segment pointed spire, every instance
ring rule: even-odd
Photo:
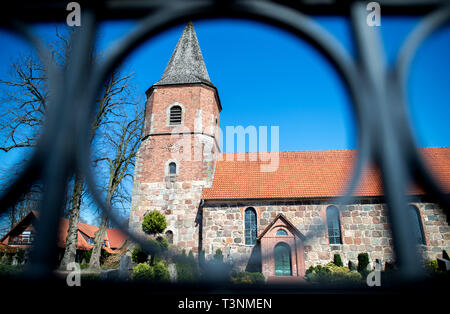
[[[204,83],[209,85],[213,85],[210,80],[202,55],[201,51],[195,31],[192,22],[189,22],[185,27],[183,32],[180,38],[161,78],[155,85],[187,84],[191,83]]]

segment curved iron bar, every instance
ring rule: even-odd
[[[359,57],[361,68],[361,80],[367,89],[366,96],[366,105],[372,107],[373,121],[372,130],[378,125],[379,131],[374,134],[374,158],[381,171],[384,195],[388,209],[388,214],[391,227],[394,250],[396,254],[396,262],[399,267],[399,277],[404,280],[415,280],[421,278],[422,270],[419,257],[416,251],[416,242],[411,235],[413,230],[410,224],[405,223],[409,218],[407,210],[407,188],[409,181],[408,170],[402,161],[401,149],[403,136],[408,130],[401,130],[397,133],[396,121],[392,115],[392,100],[388,96],[389,85],[388,76],[389,72],[386,65],[379,32],[377,28],[368,26],[365,19],[366,9],[364,3],[353,3],[351,14],[356,41],[358,45]]]
[[[412,135],[411,124],[408,120],[407,110],[408,96],[406,92],[407,88],[407,82],[412,61],[417,51],[423,42],[433,33],[450,22],[450,6],[446,6],[426,16],[415,29],[411,32],[401,48],[399,53],[393,70],[392,79],[394,86],[393,91],[398,94],[392,96],[397,99],[397,102],[400,112],[396,115],[404,121],[399,128],[411,130],[405,133],[405,141],[411,144],[407,146],[408,150],[404,152],[404,158],[408,160],[410,170],[417,182],[419,182],[424,185],[424,189],[430,193],[432,197],[441,206],[447,217],[447,222],[450,223],[450,198],[448,194],[443,191],[431,173],[432,173],[423,158],[417,150],[415,141]]]
[[[48,116],[48,122],[44,137],[47,133],[49,137],[45,139],[49,147],[44,147],[44,151],[51,153],[44,165],[44,197],[40,211],[40,217],[37,231],[38,235],[32,251],[30,266],[27,271],[29,276],[35,276],[41,278],[50,274],[55,267],[56,244],[51,249],[48,243],[56,243],[59,221],[62,212],[67,183],[69,179],[78,168],[75,157],[79,147],[72,144],[89,129],[92,119],[89,115],[92,104],[87,98],[85,84],[90,81],[85,79],[90,77],[92,69],[92,52],[94,44],[96,25],[95,13],[87,9],[83,13],[83,25],[72,37],[73,45],[68,54],[63,74],[52,78],[62,80],[57,83],[53,81],[53,102],[49,105],[53,106]]]
[[[25,167],[13,181],[9,185],[5,192],[4,191],[0,198],[0,213],[5,212],[12,205],[16,203],[22,195],[28,191],[30,187],[41,175],[41,170],[40,166],[45,158],[45,155],[41,147],[45,144],[44,140],[40,138],[30,159],[25,165]],[[43,62],[45,67],[50,71],[56,71],[49,58],[50,54],[47,48],[42,43],[37,36],[35,36],[25,24],[17,21],[7,21],[4,27],[13,34],[23,39],[34,47],[37,51],[39,57]]]
[[[188,21],[194,18],[208,18],[212,15],[231,16],[246,14],[245,17],[275,23],[311,43],[322,52],[344,78],[356,104],[362,96],[357,79],[356,67],[351,58],[346,51],[336,39],[309,17],[300,13],[294,12],[278,5],[259,2],[249,2],[237,8],[233,6],[227,7],[229,11],[225,10],[222,5],[219,12],[214,12],[216,8],[189,4],[181,8],[158,11],[145,18],[136,29],[126,36],[107,57],[95,81],[99,84],[136,47],[150,37],[175,24]],[[83,137],[78,140],[85,142],[78,145],[84,149],[79,149],[78,157],[81,167],[86,175],[86,182],[90,192],[98,206],[106,213],[111,221],[125,232],[132,241],[136,242],[149,252],[153,252],[154,248],[145,242],[143,237],[128,229],[126,225],[119,222],[111,209],[104,201],[97,190],[90,167],[89,154],[81,153],[90,150],[89,144]],[[342,204],[351,199],[353,191],[357,184],[362,170],[370,155],[370,136],[367,129],[360,126],[364,123],[359,123],[361,134],[359,143],[361,148],[349,186],[343,199],[336,202]],[[365,113],[365,118],[357,117],[358,122],[369,120],[370,115],[368,111],[356,105],[355,112]],[[322,230],[316,230],[308,233],[306,237],[314,237]],[[92,92],[97,93],[99,88],[95,87]]]
[[[64,72],[64,89],[68,94],[60,93],[53,99],[53,103],[62,105],[63,109],[55,109],[49,115],[49,121],[37,151],[44,153],[54,152],[51,158],[43,159],[43,155],[33,158],[25,170],[30,171],[41,165],[46,165],[41,172],[36,172],[30,178],[30,172],[24,172],[10,187],[9,192],[0,199],[0,204],[8,204],[7,196],[15,196],[11,187],[20,187],[23,182],[28,182],[44,175],[47,192],[43,204],[50,205],[50,209],[45,209],[41,225],[50,227],[51,231],[35,244],[43,250],[33,255],[32,262],[37,265],[37,273],[46,275],[53,264],[49,259],[53,257],[52,250],[48,250],[48,240],[55,239],[57,222],[54,216],[61,211],[61,196],[56,193],[62,191],[60,185],[75,169],[81,169],[87,176],[88,187],[97,204],[105,211],[114,223],[118,222],[111,210],[104,202],[96,189],[89,162],[89,154],[82,154],[90,151],[86,141],[86,130],[94,109],[93,102],[104,80],[114,67],[133,49],[147,38],[169,27],[187,20],[228,16],[255,19],[281,27],[308,41],[320,51],[332,64],[341,76],[350,92],[359,124],[360,138],[360,152],[354,173],[346,194],[341,200],[342,205],[351,199],[351,192],[355,188],[362,169],[366,162],[373,154],[377,164],[381,164],[383,179],[386,189],[387,203],[390,208],[389,212],[404,214],[405,198],[404,184],[407,180],[407,173],[402,173],[405,169],[395,169],[402,151],[394,148],[399,139],[407,138],[409,130],[404,130],[401,135],[392,140],[388,137],[393,134],[392,122],[382,122],[389,112],[389,107],[381,106],[374,112],[373,107],[388,101],[384,86],[380,85],[382,75],[374,70],[369,60],[380,61],[364,49],[368,47],[362,25],[355,29],[362,59],[357,67],[338,41],[323,30],[310,18],[281,5],[267,2],[250,1],[216,2],[207,2],[182,4],[177,1],[177,7],[171,6],[170,2],[156,10],[143,21],[138,28],[122,41],[122,45],[117,48],[107,57],[107,61],[92,71],[82,71],[83,66],[90,65],[88,56],[84,54],[92,47],[95,28],[95,11],[90,12],[92,18],[88,20],[88,27],[82,26],[77,36],[80,44],[77,52],[83,58],[72,52],[70,61],[75,73]],[[412,251],[409,244],[406,249],[400,252],[400,259],[404,260]],[[381,136],[375,133],[374,121],[383,123]],[[362,16],[362,7],[354,11],[354,25],[358,25],[358,17]],[[394,235],[396,250],[403,245],[398,236]],[[63,142],[69,138],[76,139],[77,145],[69,145]],[[407,266],[410,275],[417,267],[414,263]],[[400,174],[399,178],[392,178],[391,169]],[[143,240],[127,232],[138,244]],[[397,217],[394,221],[394,230],[399,226]],[[82,82],[80,77],[95,77]],[[80,107],[78,111],[74,109],[75,100]],[[86,91],[82,87],[89,83],[90,88]],[[64,132],[57,134],[61,126],[65,128]],[[77,154],[74,161],[69,153]],[[73,94],[80,91],[84,92],[81,96]],[[365,92],[361,87],[367,87],[370,92]],[[56,80],[53,87],[62,82]],[[62,113],[62,119],[54,113]],[[380,145],[386,138],[387,144]]]
[[[38,235],[32,249],[30,258],[32,262],[27,265],[26,274],[31,278],[41,278],[47,276],[54,268],[57,240],[56,236],[59,226],[59,218],[62,213],[62,207],[68,179],[74,166],[74,161],[72,157],[76,148],[70,144],[70,139],[76,138],[75,133],[77,129],[77,124],[75,119],[77,111],[72,101],[76,99],[73,87],[82,91],[80,76],[76,74],[84,66],[77,64],[77,56],[82,55],[84,50],[79,50],[76,54],[72,54],[71,74],[64,73],[52,63],[51,55],[48,50],[37,37],[31,32],[27,26],[15,21],[7,23],[7,28],[23,38],[34,46],[42,63],[47,70],[49,86],[49,108],[45,126],[31,157],[24,169],[10,185],[0,199],[0,212],[5,211],[20,198],[23,194],[27,192],[31,185],[40,179],[44,190],[43,197],[39,205],[40,218],[36,223],[36,231]],[[72,88],[68,87],[69,83],[76,83]],[[65,94],[68,90],[69,94]]]
[[[79,31],[74,34],[74,47],[68,56],[64,71],[58,69],[51,62],[51,55],[35,36],[26,28],[19,24],[12,24],[12,29],[35,46],[44,65],[48,72],[49,88],[49,108],[46,123],[42,134],[38,140],[37,146],[30,160],[21,173],[9,187],[0,200],[1,210],[5,210],[23,194],[31,184],[41,177],[44,191],[39,210],[40,215],[36,225],[37,236],[31,252],[30,262],[27,266],[26,273],[29,277],[40,278],[48,276],[54,270],[59,217],[61,217],[68,179],[76,168],[74,156],[78,147],[72,144],[87,127],[90,120],[86,113],[90,113],[89,102],[79,101],[84,90],[85,77],[89,77],[90,66],[88,60],[94,43],[93,28],[94,21],[92,12],[87,11],[83,13],[85,24]],[[52,242],[56,245],[48,245]]]

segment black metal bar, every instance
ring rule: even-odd
[[[407,223],[407,188],[412,178],[418,179],[428,193],[434,196],[448,214],[449,201],[447,195],[441,191],[416,151],[405,113],[406,100],[404,82],[412,56],[419,45],[428,35],[449,20],[450,10],[446,5],[447,1],[433,0],[404,1],[390,0],[379,0],[383,15],[396,14],[406,15],[431,13],[413,33],[400,53],[398,61],[394,68],[389,68],[385,63],[376,28],[366,26],[366,1],[310,1],[284,1],[240,0],[230,1],[196,0],[135,1],[115,0],[116,1],[80,2],[83,8],[82,25],[73,37],[73,47],[63,72],[52,66],[48,55],[35,38],[19,22],[66,21],[66,2],[52,1],[24,1],[11,4],[0,13],[0,22],[7,27],[16,29],[37,46],[49,71],[52,109],[49,114],[47,125],[34,155],[20,176],[0,199],[0,212],[4,211],[24,193],[29,185],[39,179],[44,185],[44,197],[42,201],[36,240],[33,246],[28,276],[42,278],[49,275],[55,267],[56,236],[68,179],[76,171],[82,171],[85,176],[89,191],[99,207],[135,241],[151,252],[153,248],[144,243],[139,235],[129,232],[125,225],[121,225],[96,188],[89,162],[89,124],[95,112],[95,100],[105,79],[135,48],[149,38],[172,26],[189,20],[222,17],[239,17],[258,20],[280,27],[311,43],[332,64],[343,80],[353,101],[355,113],[358,119],[360,147],[356,168],[346,195],[335,203],[346,204],[350,202],[362,170],[368,161],[374,161],[382,171],[382,177],[393,235],[395,252],[403,274],[402,280],[420,280],[421,269],[410,227]],[[104,63],[92,64],[91,56],[97,20],[130,19],[141,19],[136,29],[122,39],[121,43],[113,50],[109,50]],[[339,15],[351,18],[358,54],[358,59],[352,58],[337,40],[321,27],[307,14]]]

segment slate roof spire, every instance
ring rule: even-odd
[[[161,78],[155,85],[189,84],[196,83],[204,83],[213,86],[211,82],[204,62],[199,44],[192,22],[189,22],[185,27],[183,32],[180,38]]]

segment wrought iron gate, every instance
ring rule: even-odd
[[[67,3],[55,1],[22,1],[11,4],[0,12],[2,26],[23,37],[35,46],[48,69],[51,104],[47,124],[33,156],[20,175],[9,187],[0,200],[0,210],[4,211],[19,198],[29,185],[39,179],[44,187],[44,195],[40,209],[38,232],[31,258],[28,276],[42,278],[49,276],[55,267],[56,235],[68,178],[78,169],[85,175],[89,192],[97,204],[116,224],[120,225],[96,189],[89,161],[89,122],[96,109],[93,105],[104,81],[119,63],[144,41],[170,27],[191,20],[224,17],[237,17],[262,21],[282,28],[311,43],[334,67],[340,75],[351,97],[358,120],[359,132],[359,153],[355,172],[346,196],[336,202],[344,204],[348,203],[365,164],[372,159],[381,170],[396,256],[402,280],[420,279],[422,269],[417,258],[411,227],[403,222],[408,220],[406,187],[410,180],[416,180],[450,218],[450,201],[448,195],[441,190],[417,151],[405,112],[407,101],[405,87],[411,61],[420,44],[432,33],[450,21],[450,7],[446,1],[432,0],[403,1],[379,0],[383,15],[422,15],[422,21],[408,37],[401,49],[393,66],[386,66],[378,28],[366,25],[366,1],[335,1],[307,0],[290,1],[234,0],[216,1],[210,0],[80,1],[82,9],[82,23],[72,38],[74,50],[68,55],[66,68],[61,70],[52,65],[47,50],[32,32],[32,22],[65,21]],[[122,38],[119,44],[108,50],[105,60],[99,64],[92,63],[89,52],[95,43],[95,35],[99,21],[133,19],[139,22],[134,30]],[[314,21],[313,15],[338,15],[346,17],[351,23],[357,56],[353,58],[335,38]],[[126,226],[121,226],[132,240],[146,246],[135,233],[128,232]]]

